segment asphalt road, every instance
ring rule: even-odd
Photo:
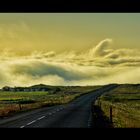
[[[59,105],[51,107],[47,107],[34,110],[19,114],[12,117],[1,120],[0,121],[0,127],[3,128],[88,128],[92,127],[91,105],[92,101],[95,101],[97,97],[106,92],[107,91],[111,90],[114,88],[116,88],[116,85],[108,85],[110,86],[105,86],[100,89],[87,94],[81,96],[74,100],[70,103],[65,105]]]

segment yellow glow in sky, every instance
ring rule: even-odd
[[[137,74],[140,73],[140,27],[139,29],[140,21],[140,13],[129,13],[125,14],[117,13],[53,13],[33,13],[35,14],[27,13],[0,13],[0,63],[1,61],[0,70],[0,87],[7,85],[14,86],[26,86],[36,84],[65,85],[93,85],[113,83],[140,83],[140,76]]]
[[[139,48],[140,30],[139,26],[140,24],[140,14],[136,13],[131,14],[111,13],[70,13],[32,13],[34,14],[29,13],[23,14],[25,13],[0,13],[0,50],[7,49],[12,50],[21,54],[29,53],[35,50],[44,51],[55,51],[59,52],[73,50],[83,50],[92,47],[92,45],[96,45],[100,40],[107,38],[112,38],[115,42],[114,47],[120,48],[122,47],[133,48],[131,47]]]

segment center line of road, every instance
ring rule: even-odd
[[[28,123],[24,126],[19,127],[21,128],[25,128],[23,127],[30,125],[34,123],[38,120],[40,120],[46,117],[47,116],[43,116],[39,118]]]
[[[46,117],[47,116],[43,116],[39,118],[36,120],[40,120]]]
[[[27,125],[29,125],[35,122],[36,122],[36,120],[32,120],[34,121],[28,123]]]

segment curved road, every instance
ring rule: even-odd
[[[51,107],[47,107],[38,109],[20,114],[14,116],[0,121],[0,127],[7,128],[52,128],[88,128],[92,127],[91,125],[92,121],[91,110],[91,105],[92,101],[95,101],[97,97],[104,93],[117,87],[117,85],[107,85],[109,86],[104,86],[101,88],[87,94],[81,96],[74,100],[70,103],[65,105],[60,105]]]

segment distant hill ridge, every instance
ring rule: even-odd
[[[1,89],[4,91],[47,91],[54,90],[58,90],[58,87],[54,86],[47,85],[43,84],[37,84],[39,85],[35,85],[27,87],[14,87],[6,86]]]
[[[68,87],[66,88],[71,87],[81,87],[79,86],[56,86],[41,84],[36,84],[38,85],[34,85],[27,87],[15,87],[5,86],[0,90],[5,91],[61,91],[59,90],[63,87]],[[140,84],[116,84],[119,85],[127,87],[129,86],[140,87]],[[107,84],[110,85],[112,84]],[[95,86],[94,84],[93,86]]]

